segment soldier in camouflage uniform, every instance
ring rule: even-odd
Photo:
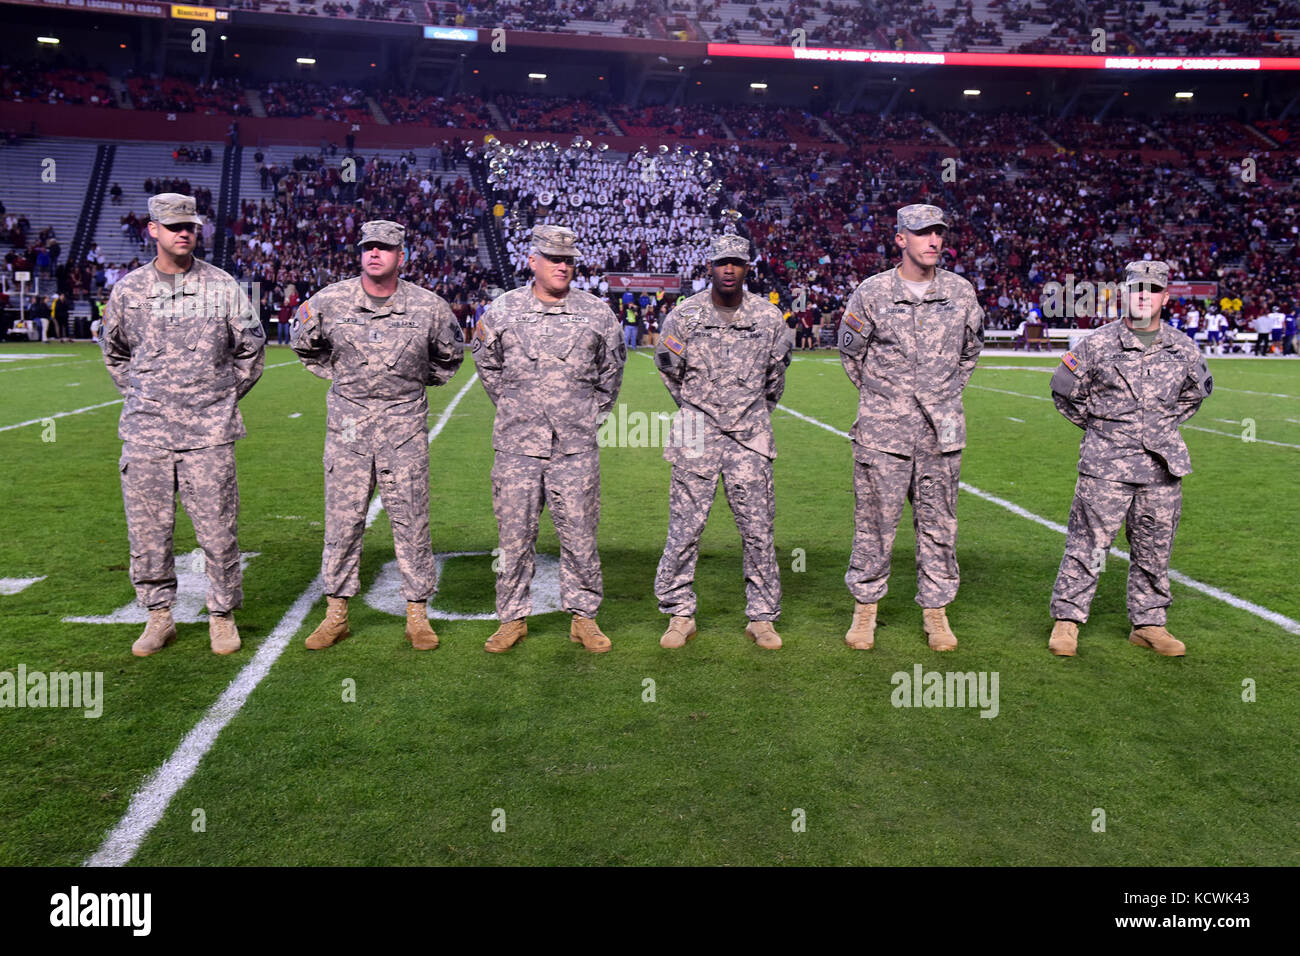
[[[1167,569],[1181,510],[1181,477],[1191,472],[1189,453],[1177,427],[1193,416],[1214,385],[1205,360],[1191,339],[1159,319],[1168,297],[1169,265],[1159,260],[1130,262],[1126,268],[1123,317],[1096,330],[1065,354],[1051,381],[1052,398],[1064,417],[1085,430],[1078,463],[1079,476],[1069,517],[1067,542],[1049,608],[1055,621],[1048,649],[1059,656],[1076,656],[1079,625],[1086,622],[1107,552],[1123,522],[1131,548],[1127,603],[1132,628],[1129,641],[1167,656],[1183,656],[1186,646],[1166,631],[1166,610],[1172,600]]]
[[[744,281],[749,268],[749,238],[737,235],[715,236],[710,248],[711,289],[688,298],[669,313],[654,357],[662,378],[679,409],[663,457],[672,464],[668,539],[656,574],[655,589],[661,612],[673,616],[660,642],[664,648],[680,648],[696,634],[694,579],[700,540],[715,496],[719,475],[742,538],[748,637],[765,650],[781,648],[782,642],[772,623],[779,617],[781,593],[773,530],[775,512],[772,461],[777,455],[769,415],[782,395],[793,342],[779,309],[764,297],[745,291]]]
[[[362,275],[326,286],[301,305],[294,324],[292,347],[310,372],[333,382],[327,396],[327,432],[324,458],[326,513],[322,572],[328,607],[325,619],[305,641],[309,649],[323,649],[348,636],[347,601],[359,591],[362,542],[368,505],[377,486],[390,519],[406,605],[406,637],[417,650],[436,649],[439,640],[428,622],[427,601],[436,593],[436,573],[429,528],[429,458],[426,386],[442,386],[454,376],[463,359],[463,336],[448,303],[437,294],[398,278],[404,260],[404,227],[392,221],[374,220],[362,225],[360,242]]]
[[[914,204],[898,209],[895,243],[904,254],[900,266],[864,280],[850,296],[838,334],[842,365],[860,395],[858,414],[851,433],[854,461],[855,533],[846,583],[856,602],[852,624],[844,640],[855,649],[873,648],[878,603],[887,590],[894,539],[905,499],[912,503],[917,545],[918,603],[923,607],[923,628],[931,650],[952,651],[958,643],[947,622],[945,607],[955,598],[960,579],[955,549],[961,452],[966,440],[962,393],[974,370],[983,341],[983,312],[970,281],[937,266],[947,225],[941,209],[931,205]]]
[[[535,566],[534,551],[542,508],[548,505],[561,547],[560,584],[565,610],[573,615],[569,637],[593,653],[609,651],[611,643],[594,620],[603,596],[601,568],[596,544],[600,497],[597,427],[613,406],[621,383],[626,351],[618,321],[605,301],[571,286],[578,251],[575,233],[559,225],[539,225],[533,229],[529,264],[535,282],[501,295],[488,306],[474,332],[471,348],[483,386],[496,409],[493,433],[494,465],[491,474],[494,511],[500,532],[496,604],[500,626],[484,645],[487,652],[506,652],[527,633],[525,617],[531,612],[530,588]]]
[[[252,303],[228,273],[192,256],[201,221],[193,197],[165,192],[149,199],[149,232],[158,244],[156,259],[117,281],[104,309],[101,347],[108,371],[125,400],[118,430],[123,443],[120,472],[131,554],[130,571],[139,602],[149,610],[149,622],[131,650],[141,658],[157,652],[177,637],[170,609],[176,593],[173,540],[177,491],[195,530],[207,573],[210,646],[216,654],[231,654],[241,646],[232,611],[242,605],[242,573],[237,539],[238,497],[233,443],[246,435],[237,403],[257,382],[263,370],[265,338]]]

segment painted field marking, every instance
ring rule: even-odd
[[[236,676],[205,715],[185,737],[170,757],[135,792],[122,818],[108,834],[97,851],[84,862],[88,866],[123,866],[133,858],[144,840],[161,819],[169,803],[191,777],[226,725],[236,716],[302,625],[311,608],[323,593],[323,582],[319,574],[299,596],[275,628],[259,647],[253,658]],[[448,404],[429,433],[430,445],[444,428],[458,404],[478,379],[476,372]],[[368,529],[381,509],[372,507],[365,522]],[[374,503],[381,501],[377,494]]]

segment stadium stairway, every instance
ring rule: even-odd
[[[100,144],[96,150],[96,156],[92,172],[86,187],[85,197],[76,230],[67,254],[67,262],[79,262],[83,260],[89,247],[91,237],[94,233],[106,195],[117,146],[113,144]]]
[[[365,101],[371,115],[377,124],[382,125],[392,125],[387,116],[384,114],[380,105],[372,96],[366,96]]]
[[[245,99],[254,117],[258,117],[265,118],[267,115],[264,104],[260,95],[260,91],[250,88],[243,90]]]
[[[54,138],[31,138],[0,152],[4,159],[0,164],[0,194],[8,214],[25,214],[31,224],[30,239],[34,240],[42,229],[52,226],[63,251],[62,261],[67,261],[86,198],[86,188],[91,179],[99,143],[91,140]]]
[[[110,88],[113,92],[115,101],[119,108],[126,109],[135,109],[134,103],[131,101],[127,87],[123,80],[117,76],[109,75],[108,80]]]
[[[479,236],[486,242],[487,250],[497,284],[504,286],[504,280],[511,272],[503,236],[496,218],[489,209],[478,217],[479,227]],[[469,171],[474,189],[482,196],[491,198],[492,190],[486,179],[486,166],[481,156],[477,156],[469,163]],[[482,256],[483,242],[480,242],[480,260]]]
[[[125,265],[138,256],[142,260],[153,255],[152,243],[142,246],[122,234],[121,219],[133,210],[140,219],[148,218],[148,197],[143,188],[144,180],[164,177],[188,179],[192,187],[202,186],[212,191],[214,204],[218,202],[221,183],[221,165],[216,159],[222,155],[221,144],[213,142],[214,162],[210,164],[176,162],[171,156],[176,144],[165,142],[122,142],[117,145],[109,186],[116,182],[123,190],[122,203],[115,205],[111,203],[106,191],[103,208],[93,237],[106,263]]]
[[[228,224],[239,210],[240,176],[243,147],[239,145],[227,145],[223,151],[220,189],[216,196],[216,227],[212,249],[209,253],[212,262],[222,268],[227,268],[232,257],[230,253],[233,237],[228,235]]]

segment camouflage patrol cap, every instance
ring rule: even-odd
[[[1125,285],[1148,285],[1158,287],[1162,289],[1167,288],[1169,281],[1169,266],[1167,262],[1159,260],[1138,260],[1127,264],[1125,270]]]
[[[539,253],[550,256],[571,256],[577,258],[580,254],[576,245],[577,239],[576,234],[569,228],[557,225],[537,225],[532,229],[531,238],[530,253]]]
[[[404,245],[405,231],[404,227],[398,223],[387,220],[374,220],[362,224],[360,239],[357,245],[360,249],[368,243],[379,243],[400,248]]]
[[[151,197],[148,201],[148,210],[150,219],[164,225],[187,223],[202,224],[205,220],[197,212],[195,198],[177,193],[161,193]]]
[[[897,213],[897,225],[900,230],[905,229],[913,232],[917,232],[934,225],[950,226],[945,220],[943,210],[936,206],[927,204],[910,204],[899,209]]]
[[[748,262],[750,258],[749,252],[750,246],[750,240],[746,237],[733,234],[723,234],[712,237],[709,249],[709,262],[715,262],[727,259],[738,259]]]

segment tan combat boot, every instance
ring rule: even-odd
[[[484,646],[486,651],[492,653],[499,653],[507,651],[517,643],[523,640],[527,632],[526,620],[522,618],[500,623],[499,627],[490,637]]]
[[[950,628],[946,616],[945,608],[923,608],[923,627],[928,640],[928,644],[931,649],[938,652],[954,650],[957,646],[957,639]]]
[[[426,604],[422,602],[407,602],[405,634],[406,638],[416,650],[429,650],[438,648],[439,641],[428,620]]]
[[[745,630],[746,636],[755,642],[758,647],[765,649],[779,649],[782,645],[782,640],[771,621],[750,621]]]
[[[241,646],[241,641],[231,613],[220,614],[212,613],[209,618],[210,644],[213,653],[224,655],[230,654],[239,650]]]
[[[878,603],[865,604],[860,602],[856,602],[851,626],[845,636],[845,642],[850,648],[866,650],[873,648],[877,616]]]
[[[1184,656],[1186,649],[1184,643],[1175,638],[1161,625],[1138,626],[1132,629],[1129,639],[1131,643],[1151,649],[1157,653],[1166,656]]]
[[[144,657],[156,653],[176,639],[176,628],[169,608],[149,610],[149,619],[144,630],[132,646],[133,656]]]
[[[310,651],[327,648],[350,635],[348,623],[348,598],[327,597],[327,612],[325,618],[306,640],[305,645]]]
[[[660,641],[661,647],[668,649],[675,649],[683,647],[685,643],[693,638],[697,631],[695,621],[692,616],[673,616],[668,628],[662,636]]]
[[[593,653],[604,653],[611,649],[612,643],[608,637],[602,632],[594,619],[581,616],[575,614],[572,619],[570,637],[571,641],[582,644],[589,651]]]
[[[1076,656],[1078,643],[1078,623],[1064,620],[1057,620],[1054,624],[1049,641],[1048,648],[1051,653],[1058,656]]]

